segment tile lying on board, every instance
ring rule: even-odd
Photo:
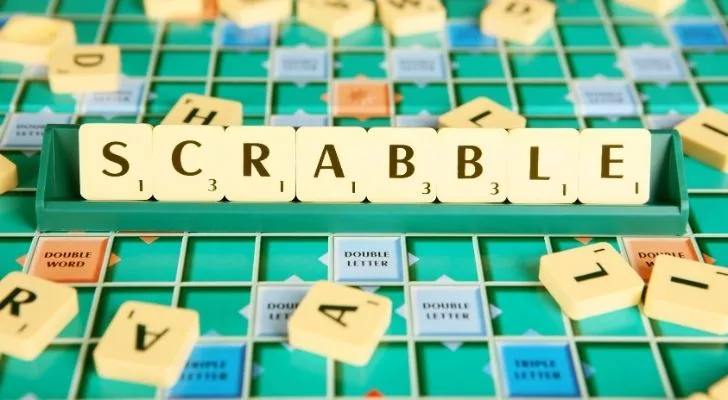
[[[392,36],[405,36],[443,31],[446,23],[446,11],[440,0],[376,0],[378,10],[378,14],[382,24]]]
[[[707,108],[685,120],[675,127],[682,139],[685,154],[712,167],[724,172],[728,172],[728,115],[714,108]]]
[[[220,11],[223,15],[232,20],[240,27],[247,28],[264,24],[276,23],[290,17],[292,12],[292,0],[219,0],[219,5]]]
[[[119,46],[111,45],[97,45],[91,46],[58,47],[50,54],[48,77],[50,87],[53,93],[64,94],[87,92],[113,92],[119,90],[121,78],[121,52]]]
[[[438,121],[441,128],[490,128],[513,129],[526,127],[526,118],[495,102],[485,97],[478,97],[453,109],[439,117]]]
[[[557,7],[551,2],[544,0],[520,0],[516,1],[506,0],[493,0],[485,7],[480,16],[481,33],[524,45],[532,45],[553,26]]]
[[[53,48],[75,45],[76,41],[76,34],[74,24],[70,21],[39,16],[15,15],[8,20],[0,30],[0,61],[37,65],[47,65]]]
[[[298,0],[297,5],[297,17],[299,22],[313,27],[335,38],[339,38],[348,35],[361,29],[373,23],[375,18],[375,6],[373,2],[368,0]]]
[[[242,125],[243,121],[243,105],[239,102],[225,99],[199,95],[191,93],[187,93],[181,97],[161,122],[162,125],[179,125],[183,124],[198,125],[227,126],[233,126]]]

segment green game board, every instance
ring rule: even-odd
[[[19,166],[20,188],[0,197],[0,276],[21,270],[40,275],[53,259],[53,252],[84,249],[92,253],[84,273],[69,283],[79,290],[80,314],[39,358],[31,362],[0,358],[0,399],[35,398],[241,398],[256,397],[331,398],[340,397],[463,398],[542,397],[681,398],[702,390],[728,373],[728,339],[649,319],[634,308],[578,322],[568,320],[537,280],[538,260],[542,255],[600,241],[612,243],[640,273],[648,273],[653,253],[662,252],[728,266],[728,176],[692,159],[685,159],[690,201],[690,230],[685,237],[581,237],[455,234],[446,236],[417,233],[396,235],[264,234],[89,232],[37,232],[34,217],[34,199],[43,126],[50,123],[119,122],[158,122],[182,93],[193,92],[241,100],[245,105],[245,125],[284,125],[435,126],[437,115],[477,96],[487,96],[527,116],[529,127],[629,127],[668,128],[707,105],[728,111],[728,0],[690,0],[669,18],[662,21],[603,0],[558,0],[558,25],[533,48],[503,43],[481,35],[476,22],[483,0],[446,1],[449,19],[445,33],[393,39],[377,24],[337,41],[295,22],[242,30],[223,20],[195,25],[146,21],[139,0],[5,0],[0,7],[2,18],[19,12],[68,18],[75,23],[80,43],[112,43],[122,45],[124,86],[119,93],[76,97],[51,94],[43,69],[0,63],[0,110],[3,114],[2,152]],[[190,308],[200,312],[202,336],[178,385],[168,391],[101,379],[95,371],[91,352],[121,303],[132,299]],[[312,281],[326,279],[353,284],[393,299],[392,323],[369,365],[358,369],[290,348],[285,341],[285,320]],[[389,268],[373,269],[347,267],[358,259],[349,252],[376,251]],[[367,116],[341,101],[354,90],[376,100]],[[427,304],[454,304],[437,321],[423,310]]]

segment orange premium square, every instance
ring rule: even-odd
[[[631,265],[635,269],[645,282],[649,281],[654,263],[654,260],[657,255],[664,254],[680,258],[691,260],[698,261],[697,253],[689,238],[624,238],[624,245]]]
[[[390,110],[389,91],[387,83],[361,82],[336,82],[334,92],[334,117],[352,117],[360,119],[364,119],[374,117],[390,117]]]
[[[98,281],[101,267],[109,238],[99,237],[41,237],[36,247],[30,268],[31,275],[61,283],[94,283]]]

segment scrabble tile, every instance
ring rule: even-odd
[[[440,128],[490,128],[513,129],[526,127],[526,118],[513,112],[507,108],[485,97],[478,97],[440,116],[438,120]]]
[[[242,125],[243,121],[243,106],[240,102],[218,98],[188,93],[181,97],[161,122],[162,125],[181,125],[185,124],[196,125],[229,126],[235,126]]]
[[[289,202],[294,199],[296,191],[296,133],[292,127],[251,127],[236,126],[227,128],[224,135],[223,146],[224,158],[227,162],[228,168],[221,171],[221,181],[226,189],[224,194],[229,201]]]
[[[507,169],[508,165],[507,153],[503,150],[508,147],[508,138],[506,129],[492,129],[466,128],[462,129],[450,128],[443,128],[438,133],[436,146],[439,153],[439,170],[437,176],[437,198],[444,203],[465,203],[469,202],[484,203],[500,203],[506,200],[508,177]]]
[[[689,237],[678,237],[674,238],[666,237],[649,238],[641,237],[623,237],[624,247],[631,265],[635,269],[645,282],[649,282],[654,265],[655,258],[659,255],[663,254],[684,259],[698,261],[697,251]]]
[[[436,183],[438,172],[438,165],[431,161],[438,157],[436,151],[437,137],[436,130],[429,128],[371,128],[369,132],[369,153],[371,158],[378,161],[369,164],[366,169],[368,174],[367,197],[369,201],[383,203],[429,203],[434,202],[437,194]]]
[[[360,202],[364,200],[367,193],[367,176],[366,171],[371,168],[369,154],[363,150],[367,145],[367,133],[364,128],[354,127],[304,127],[298,129],[296,137],[296,197],[303,202]]]
[[[223,199],[224,191],[220,159],[224,137],[224,128],[216,126],[160,125],[153,129],[153,141],[154,157],[152,169],[153,173],[153,189],[154,197],[160,201],[219,201]]]
[[[127,301],[121,305],[99,342],[93,353],[96,370],[101,377],[116,380],[165,388],[173,386],[178,380],[199,336],[199,317],[196,311],[133,301]]]
[[[152,147],[153,141],[152,126],[147,124],[103,123],[88,123],[80,125],[79,134],[79,165],[80,193],[85,200],[149,200],[153,192],[152,174],[153,170],[153,156]]]
[[[724,295],[728,290],[728,270],[707,264],[664,255],[659,255],[656,259],[646,296],[644,308],[644,313],[650,318],[688,327],[719,335],[728,334],[728,297]]]
[[[382,24],[391,35],[396,36],[406,36],[443,31],[446,23],[446,11],[440,0],[376,0],[380,19]]]
[[[714,108],[706,108],[706,109],[678,124],[675,128],[681,136],[684,152],[688,156],[724,172],[728,172],[728,115]]]
[[[290,345],[296,348],[325,356],[341,362],[361,366],[368,362],[390,323],[392,302],[386,297],[338,284],[322,281],[313,285],[289,320],[288,328]]]
[[[494,0],[485,7],[480,17],[481,33],[523,45],[532,45],[554,25],[556,6],[548,0]]]
[[[0,195],[1,195],[18,187],[18,175],[17,166],[10,160],[6,157],[0,154]]]
[[[721,400],[728,399],[728,375],[723,378],[709,387],[708,393],[709,397],[714,400]]]
[[[146,17],[152,19],[178,20],[181,19],[194,19],[202,17],[205,11],[205,0],[144,0],[144,9]]]
[[[508,200],[513,203],[569,204],[576,201],[578,193],[579,135],[575,129],[548,128],[544,129],[527,129],[511,129],[508,136]]]
[[[685,0],[615,0],[617,4],[619,4],[661,17],[670,13],[685,3]]]
[[[0,30],[0,61],[37,65],[47,65],[52,50],[56,47],[71,46],[76,43],[76,37],[75,28],[72,22],[64,20],[37,16],[15,15],[8,20]]]
[[[51,90],[57,94],[64,94],[86,92],[111,92],[119,90],[121,82],[121,54],[119,46],[113,45],[96,45],[91,46],[57,47],[52,51],[49,61],[48,77]]]
[[[712,400],[709,396],[703,393],[694,393],[687,398],[687,400]]]
[[[18,272],[12,272],[0,280],[0,353],[24,360],[32,360],[39,356],[56,336],[71,322],[78,312],[78,300],[76,290],[70,287]]]
[[[298,0],[297,7],[297,16],[298,22],[308,25],[325,33],[335,38],[339,38],[350,34],[372,24],[375,17],[375,6],[373,2],[369,0]]]
[[[578,198],[581,203],[588,204],[623,204],[640,205],[648,202],[650,193],[651,159],[651,133],[645,129],[596,129],[585,129],[581,131],[579,141],[579,173]]]
[[[218,5],[222,14],[234,22],[240,27],[247,28],[259,25],[277,23],[290,17],[292,12],[292,0],[219,0]]]
[[[94,283],[98,281],[108,242],[108,238],[102,237],[40,237],[35,248],[29,271],[30,275],[59,283]]]
[[[640,302],[644,284],[643,280],[613,247],[605,242],[594,244],[542,256],[540,260],[539,279],[567,316],[574,320],[578,320],[634,306]]]

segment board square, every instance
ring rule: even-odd
[[[416,335],[427,336],[481,336],[486,334],[480,288],[463,286],[454,287],[450,286],[434,287],[417,286],[411,289],[414,319],[414,329]]]
[[[290,317],[308,291],[309,287],[275,287],[265,286],[259,288],[257,293],[256,326],[256,335],[261,336],[283,336],[287,335],[287,325]]]
[[[43,133],[47,124],[69,124],[72,120],[72,115],[48,112],[44,113],[16,113],[11,115],[6,125],[7,127],[0,146],[7,148],[40,148],[42,144]]]
[[[106,250],[108,238],[102,237],[41,237],[37,243],[30,268],[31,275],[61,283],[94,283],[98,281]]]
[[[315,49],[283,48],[277,49],[274,55],[274,78],[278,80],[309,81],[307,80],[322,80],[327,78],[327,56],[324,50]]]
[[[718,47],[728,44],[728,39],[725,30],[721,24],[710,22],[674,22],[671,27],[674,35],[680,46],[685,47]]]
[[[640,80],[649,80],[662,81],[684,79],[684,72],[679,63],[677,54],[672,49],[655,49],[631,48],[622,50],[624,65],[629,71],[633,79]]]
[[[393,79],[398,80],[406,80],[423,82],[443,80],[446,79],[446,74],[442,52],[421,50],[416,51],[403,49],[396,49],[391,52],[392,62],[392,71]]]
[[[396,126],[401,127],[425,127],[438,128],[438,116],[415,115],[417,116],[407,115],[399,115],[395,117]]]
[[[335,237],[334,242],[334,279],[338,282],[402,281],[403,277],[401,241],[399,237]]]
[[[137,115],[140,111],[145,85],[145,79],[122,79],[119,90],[111,92],[86,93],[83,97],[80,107],[81,113],[86,114],[113,116],[130,115]]]
[[[209,398],[222,397],[229,398],[241,396],[245,353],[245,345],[216,345],[199,345],[195,347],[187,362],[178,382],[170,391],[170,398]]]
[[[231,21],[226,21],[220,30],[221,42],[221,47],[266,47],[270,45],[271,37],[271,25],[266,24],[254,26],[249,28],[244,28],[240,27],[235,23]]]
[[[639,109],[634,97],[631,92],[628,83],[623,81],[603,81],[599,80],[587,81],[581,81],[574,82],[574,87],[576,91],[576,102],[578,107],[584,116],[601,116],[605,117],[628,116],[638,115]]]
[[[502,360],[502,368],[507,395],[514,397],[536,396],[541,397],[579,397],[579,390],[571,357],[568,344],[564,343],[506,343],[499,346]]]
[[[697,253],[692,243],[689,238],[623,238],[625,250],[631,265],[646,282],[649,282],[654,264],[654,260],[657,255],[664,254],[689,260],[698,261]]]
[[[356,80],[350,81],[337,81],[334,85],[334,101],[333,108],[335,117],[350,117],[362,119],[374,117],[388,117],[390,114],[390,101],[388,84],[383,82],[363,82]]]
[[[497,41],[494,37],[482,34],[478,23],[470,22],[453,22],[448,24],[447,29],[449,43],[451,48],[460,49],[466,49],[489,48],[497,46]]]
[[[295,128],[310,126],[328,126],[328,117],[321,115],[297,114],[291,115],[275,115],[271,116],[270,121],[271,125],[276,126],[291,126]]]

